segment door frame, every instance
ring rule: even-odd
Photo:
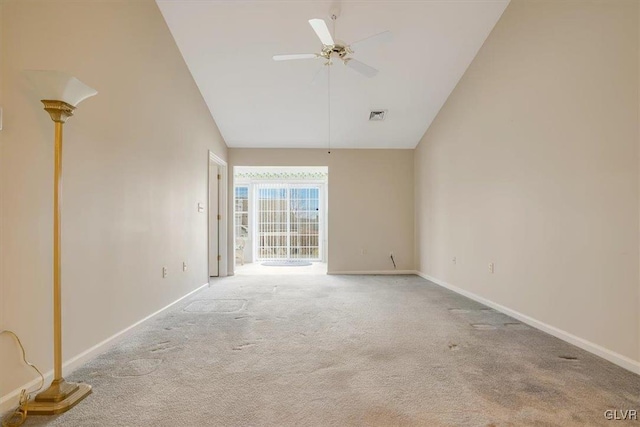
[[[208,154],[207,181],[207,205],[208,209],[207,228],[207,277],[210,273],[211,252],[210,229],[217,221],[218,230],[218,277],[224,277],[228,276],[228,253],[227,230],[228,225],[227,204],[227,163],[209,149]],[[221,177],[217,180],[218,188],[218,195],[217,212],[211,212],[211,174],[216,168]]]

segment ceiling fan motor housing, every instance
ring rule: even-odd
[[[329,59],[336,56],[342,59],[351,52],[347,46],[340,44],[336,44],[334,45],[325,45],[322,50],[321,56],[327,59]]]

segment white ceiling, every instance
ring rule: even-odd
[[[330,26],[329,10],[336,2],[314,1],[274,1],[156,0],[184,58],[228,146],[247,147],[325,148],[328,144],[328,100],[326,76],[315,85],[310,83],[323,62],[319,59],[279,62],[272,61],[273,54],[320,52],[321,44],[307,21],[312,18],[324,18]],[[371,1],[340,1],[340,16],[337,21],[335,38],[349,44],[385,30],[392,30],[392,42],[355,53],[353,57],[381,70],[376,77],[369,79],[336,62],[331,69],[331,147],[336,148],[414,148],[465,71],[506,7],[509,0]],[[388,109],[387,118],[381,122],[367,121],[371,109]]]

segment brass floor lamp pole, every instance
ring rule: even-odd
[[[52,415],[67,411],[91,393],[91,386],[83,383],[70,383],[65,381],[62,375],[62,299],[61,276],[61,206],[62,170],[63,126],[67,119],[72,116],[75,109],[75,105],[84,99],[98,93],[73,77],[54,71],[32,71],[30,75],[32,82],[36,86],[47,89],[45,93],[50,94],[61,92],[60,98],[48,99],[43,99],[44,108],[49,114],[55,125],[54,154],[53,232],[53,330],[54,352],[54,375],[51,385],[44,391],[36,395],[35,399],[28,403],[28,414]],[[72,95],[70,103],[59,99],[66,95]]]

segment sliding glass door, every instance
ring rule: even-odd
[[[255,210],[257,256],[258,260],[287,259],[299,259],[320,261],[322,254],[321,246],[322,206],[322,184],[290,184],[258,183],[256,187],[255,195],[256,201]]]

